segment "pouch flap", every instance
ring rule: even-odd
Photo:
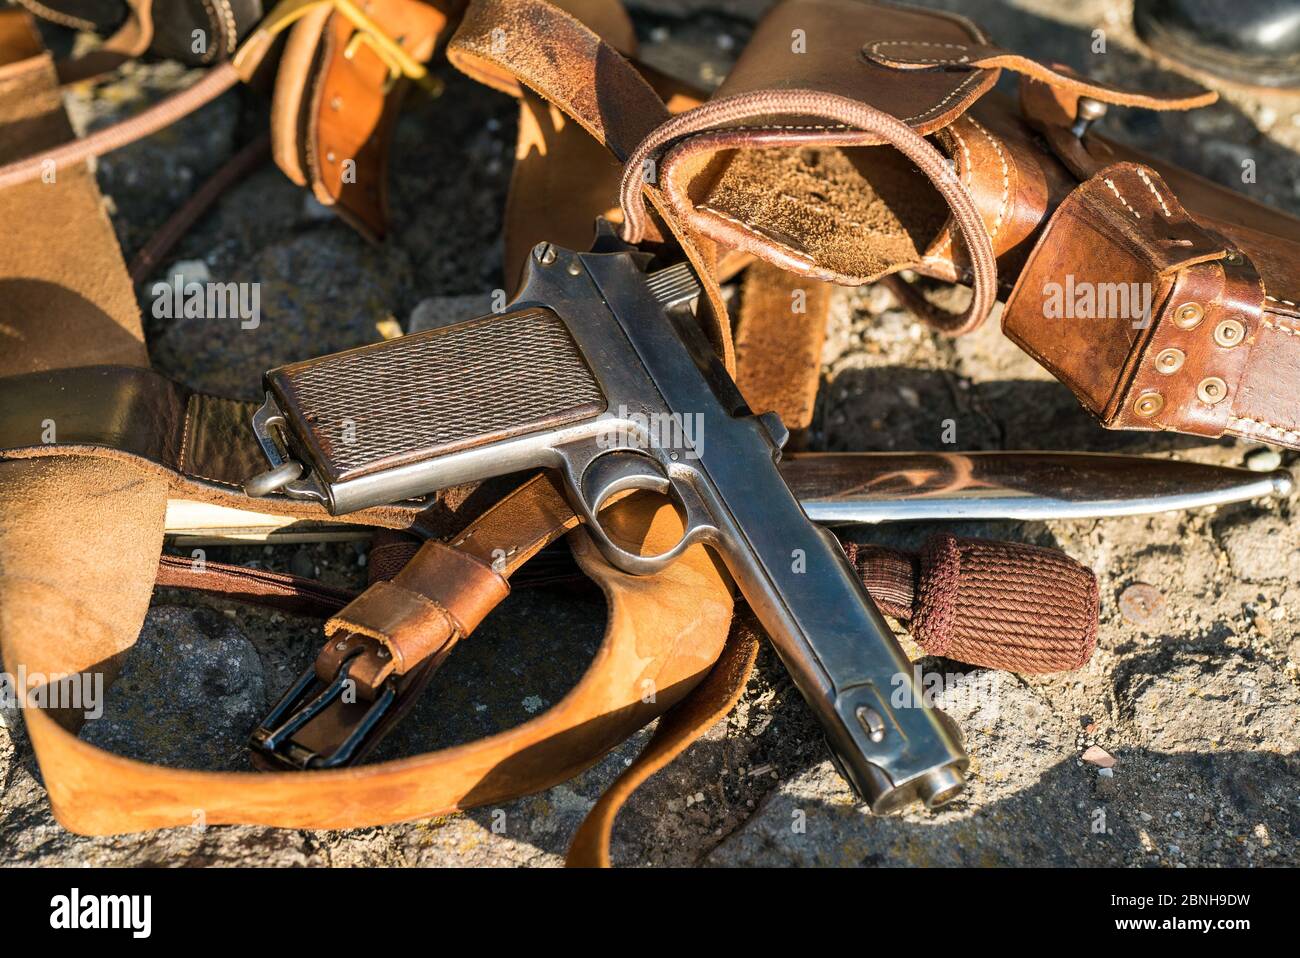
[[[861,49],[866,61],[897,70],[944,75],[954,70],[1009,69],[1024,77],[1062,89],[1076,96],[1086,96],[1105,103],[1158,110],[1186,110],[1208,105],[1218,100],[1218,93],[1204,90],[1190,94],[1132,91],[1098,80],[1079,76],[1072,68],[1061,64],[1045,63],[986,42],[979,44],[926,39],[874,39]]]
[[[751,41],[715,95],[715,99],[759,90],[808,89],[855,99],[891,115],[924,134],[946,126],[996,83],[998,67],[927,71],[902,75],[898,70],[868,58],[864,52],[875,43],[909,44],[923,40],[936,45],[968,46],[988,43],[980,27],[963,17],[950,13],[851,0],[786,0],[766,15],[757,27]],[[797,131],[798,118],[773,118],[772,128]],[[806,140],[819,142],[818,129],[809,129]]]

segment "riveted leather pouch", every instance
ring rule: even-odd
[[[1281,264],[1268,254],[1284,252],[1285,240],[1274,235],[1266,247],[1237,242],[1215,229],[1216,224],[1185,209],[1168,183],[1152,167],[1126,162],[1103,167],[1070,195],[1053,216],[1033,252],[1003,313],[1003,331],[1072,389],[1081,402],[1109,428],[1168,430],[1213,437],[1232,434],[1293,446],[1300,446],[1300,312],[1293,302],[1268,295],[1262,273]],[[1293,245],[1286,261],[1300,264],[1300,246]]]

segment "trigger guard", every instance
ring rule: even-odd
[[[683,555],[685,551],[701,539],[704,530],[688,524],[686,532],[674,546],[664,552],[646,556],[626,550],[611,540],[597,519],[592,518],[587,520],[587,531],[606,560],[617,569],[628,574],[640,576],[654,575],[662,571]]]
[[[671,488],[670,480],[656,461],[643,453],[636,452],[614,451],[598,456],[588,464],[581,477],[581,496],[593,516],[611,496],[626,490],[648,490],[667,495]]]
[[[652,555],[642,555],[628,550],[616,544],[605,531],[598,517],[601,505],[618,492],[630,490],[654,491],[670,497],[676,488],[655,459],[640,452],[611,452],[600,456],[589,463],[581,478],[579,498],[589,534],[606,560],[623,572],[634,575],[650,575],[658,573],[678,559],[691,546],[702,540],[708,530],[708,517],[694,495],[683,495],[678,488],[678,498],[684,513],[684,533],[676,544],[666,551]]]

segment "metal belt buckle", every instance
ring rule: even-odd
[[[350,669],[365,649],[359,644],[328,683],[317,676],[313,661],[250,736],[250,748],[278,766],[300,770],[333,768],[347,764],[396,699],[395,676],[384,683],[378,696],[340,744],[330,751],[318,752],[293,741],[293,736],[334,701],[340,699],[347,687]]]

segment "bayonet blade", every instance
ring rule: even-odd
[[[1135,515],[1219,505],[1291,493],[1293,476],[1284,470],[1261,473],[1237,468],[1151,457],[1062,452],[992,452],[842,453],[791,455],[782,462],[782,475],[811,518],[825,524],[873,523],[906,521],[1082,519]]]

